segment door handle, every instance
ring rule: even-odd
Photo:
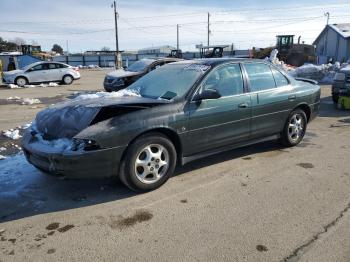
[[[287,98],[290,100],[292,100],[296,99],[296,95],[291,95]]]
[[[249,104],[248,106],[248,103],[242,103],[238,105],[238,108],[248,108]]]

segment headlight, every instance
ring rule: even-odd
[[[73,140],[72,147],[72,151],[78,151],[82,150],[87,151],[97,150],[101,148],[97,143],[96,141],[88,139],[84,139],[74,138]]]

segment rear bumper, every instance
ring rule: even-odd
[[[27,161],[39,169],[45,172],[57,175],[61,175],[70,178],[80,178],[105,177],[118,176],[119,166],[125,147],[117,147],[92,151],[76,151],[78,152],[70,151],[61,153],[47,150],[44,149],[36,143],[31,143],[30,134],[26,134],[22,141],[22,147]]]

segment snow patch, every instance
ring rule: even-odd
[[[289,72],[290,75],[294,77],[299,77],[312,79],[317,81],[324,82],[328,83],[332,81],[337,69],[335,65],[329,64],[316,65],[312,64],[306,64],[302,66],[294,69],[294,70]]]
[[[5,156],[1,155],[0,156],[0,160],[5,160],[7,158]]]
[[[16,89],[23,88],[25,87],[21,87],[17,85],[13,84],[9,84],[6,86],[10,89]]]
[[[43,83],[38,86],[40,87],[54,87],[59,86],[57,83],[51,82],[47,84],[45,84]]]
[[[30,127],[32,124],[32,122],[31,122],[29,123],[28,123],[24,125],[20,128],[25,129],[26,129]]]
[[[43,134],[40,133],[37,129],[35,123],[33,123],[31,127],[33,131],[37,132],[36,133],[35,136],[38,140],[32,144],[37,144],[34,146],[40,150],[41,147],[42,151],[46,151],[47,149],[52,150],[59,151],[61,152],[71,150],[72,146],[72,140],[67,138],[63,138],[52,140],[46,140],[43,138]]]
[[[87,99],[91,99],[102,98],[100,99],[109,98],[114,98],[128,96],[140,96],[140,94],[136,91],[124,89],[116,92],[98,92],[94,94],[86,94],[80,95],[73,99],[75,101],[79,101]]]
[[[12,89],[30,88],[39,87],[56,87],[60,85],[54,82],[50,82],[48,83],[42,83],[38,85],[27,85],[21,86],[23,87],[13,84],[6,84],[7,88]]]
[[[2,131],[4,136],[5,136],[14,140],[16,140],[22,137],[21,136],[20,134],[19,136],[19,130],[17,129],[12,129],[8,130]]]
[[[39,99],[23,98],[23,101],[20,103],[23,105],[29,105],[42,103],[41,102]]]

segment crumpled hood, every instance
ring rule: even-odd
[[[126,71],[123,69],[120,69],[113,71],[107,74],[107,77],[122,78],[128,77],[131,76],[139,75],[141,73],[139,72]]]
[[[122,96],[120,97],[114,97],[75,99],[52,106],[38,113],[35,120],[37,131],[43,134],[43,137],[48,140],[62,138],[72,138],[84,129],[88,127],[103,107],[114,106],[119,106],[123,107],[141,105],[150,105],[169,103],[169,101],[146,98],[138,96]]]

